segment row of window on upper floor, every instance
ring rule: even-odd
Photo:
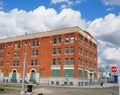
[[[84,67],[95,68],[97,67],[97,65],[91,62],[86,61],[88,60],[83,60],[80,58],[79,57],[78,62],[79,66],[83,66],[84,64]],[[83,62],[84,62],[84,63],[83,64]]]
[[[70,43],[68,42],[74,43],[74,36],[69,36],[71,37],[67,36],[65,39],[65,43]],[[62,42],[61,38],[53,38],[53,44],[60,44]],[[32,47],[39,46],[39,41],[32,41]],[[14,48],[17,49],[21,48],[21,44],[20,43],[16,43],[15,45],[14,43]],[[4,50],[5,46],[4,48],[4,45],[1,45],[0,48],[0,50]],[[26,40],[25,45],[28,45],[29,43],[29,41],[27,41]],[[11,45],[8,46],[11,47]]]
[[[64,50],[64,54],[73,53],[74,53],[74,47],[72,46],[70,47],[65,47]],[[61,54],[61,48],[53,48],[52,50],[52,54]]]
[[[97,46],[96,48],[96,45],[92,46],[92,42],[90,43],[87,42],[87,41],[83,41],[79,36],[78,41],[81,45],[83,42],[84,42],[84,45],[87,49],[88,45],[90,49],[94,48],[96,51]],[[65,43],[74,43],[74,36],[66,36],[64,40]],[[53,37],[52,44],[61,44],[62,40],[62,38],[60,37]],[[31,45],[32,43],[32,47],[39,46],[40,43],[37,39],[36,41],[32,41]],[[22,44],[20,43],[15,43],[14,46],[15,49],[20,48]],[[0,45],[0,50],[4,50],[5,46],[4,48],[4,45]],[[29,43],[29,41],[27,41],[23,44],[28,45]],[[11,44],[8,44],[9,47],[11,47]]]
[[[70,47],[65,47],[64,50],[64,54],[70,54],[68,53],[73,54],[74,52],[74,47],[72,46]],[[97,56],[92,54],[92,53],[89,54],[88,52],[84,50],[84,57],[88,57],[92,59],[92,58],[96,60],[97,58]],[[52,50],[52,54],[55,54],[53,55],[57,54],[61,54],[61,48],[53,48]],[[31,52],[31,56],[38,56],[39,54],[39,50],[32,50]],[[20,52],[18,51],[13,53],[15,54],[12,56],[16,57],[20,57]],[[78,54],[83,55],[83,51],[80,47],[78,50]],[[4,58],[4,53],[0,53],[0,58]],[[10,52],[8,52],[8,56],[11,56]]]
[[[97,60],[97,55],[96,54],[88,53],[88,51],[84,50],[84,52],[82,48],[79,48],[78,51],[79,56],[80,55],[84,55],[84,57],[87,57],[91,59],[94,58],[92,59]]]
[[[31,60],[30,64],[31,66],[38,65],[38,60],[37,59],[35,60]],[[16,61],[13,61],[12,66],[19,66],[20,65],[18,60],[14,60]],[[3,65],[3,61],[0,61],[0,67],[4,66]],[[9,61],[7,61],[7,64],[9,64]]]
[[[66,36],[65,39],[65,43],[74,43],[74,36]],[[55,38],[57,37],[53,38],[53,44],[61,44],[62,40],[61,37]]]
[[[91,61],[89,64],[87,60],[84,60],[83,62],[83,60],[79,58],[78,61],[79,66],[81,66],[81,68],[84,64],[84,67],[95,68],[96,68],[97,65],[92,63]],[[74,60],[76,59],[72,58],[64,58],[64,65],[74,65]],[[60,58],[54,59],[56,58],[52,59],[52,65],[61,65],[61,59]]]
[[[96,68],[97,65],[92,63],[92,62],[87,63],[89,62],[86,60],[83,61],[83,60],[79,58],[78,61],[79,66],[83,66],[84,64],[84,67],[95,68]],[[74,62],[75,59],[73,58],[64,58],[64,65],[74,65],[75,60]],[[61,59],[59,58],[55,59],[54,57],[52,60],[52,65],[61,65]],[[35,60],[31,60],[30,62],[30,66],[37,66],[38,65],[38,61],[36,58]],[[13,61],[12,67],[13,66],[19,66],[20,65],[18,60],[17,60]],[[3,61],[0,61],[0,67],[4,66],[3,65]],[[9,64],[9,62],[6,63]]]
[[[22,44],[18,43],[15,43],[14,45],[14,49],[18,49],[21,48]],[[32,41],[32,47],[39,46],[39,41]],[[5,48],[4,44],[3,46],[2,44],[0,47],[0,50],[4,50]],[[28,45],[30,43],[27,41],[26,40],[25,45]],[[11,47],[11,45],[8,46]]]

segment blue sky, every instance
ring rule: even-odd
[[[118,15],[120,10],[119,6],[114,4],[115,5],[110,6],[112,5],[107,5],[107,6],[102,2],[105,0],[77,0],[80,2],[76,3],[75,0],[61,0],[61,2],[53,3],[52,4],[52,0],[4,0],[3,2],[2,0],[3,4],[2,6],[3,8],[2,10],[6,12],[8,12],[15,8],[19,8],[17,9],[22,10],[30,11],[35,9],[42,5],[43,6],[45,6],[47,8],[53,8],[58,12],[62,11],[61,10],[61,6],[64,5],[66,5],[67,8],[72,8],[72,9],[77,11],[77,10],[81,12],[82,18],[85,18],[85,16],[87,20],[94,20],[96,18],[103,17],[108,14],[110,13],[114,13],[114,14]],[[68,2],[72,2],[73,3],[69,5]],[[58,0],[53,0],[54,1],[60,1]],[[109,1],[111,0],[107,0],[105,1]],[[86,13],[86,17],[85,15]]]
[[[98,61],[99,67],[105,67],[107,68],[112,65],[119,65],[120,63],[120,39],[119,41],[120,33],[120,0],[0,0],[0,37],[1,39],[14,36],[23,35],[27,32],[29,34],[33,33],[46,31],[49,30],[61,28],[74,26],[78,26],[83,29],[85,29],[85,22],[86,24],[86,30],[91,33],[98,43]]]

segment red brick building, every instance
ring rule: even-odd
[[[24,58],[26,52],[26,77],[25,77],[27,81],[34,81],[35,79],[37,82],[39,77],[72,77],[77,78],[79,77],[83,79],[85,79],[83,78],[89,79],[91,75],[92,79],[97,79],[98,72],[97,53],[97,43],[95,39],[87,32],[83,30],[76,26],[75,27],[71,27],[62,29],[48,31],[46,32],[42,32],[20,36],[3,39],[0,40],[0,77],[2,81],[11,81],[20,81],[22,77]]]

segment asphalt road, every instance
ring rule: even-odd
[[[76,88],[62,87],[40,87],[37,89],[33,90],[33,92],[34,93],[28,95],[31,95],[42,95],[39,93],[43,93],[43,95],[119,95],[118,92],[118,87],[113,87],[99,88]],[[21,92],[16,92],[18,93],[8,93],[0,94],[1,95],[23,95],[21,94],[19,93]],[[23,94],[26,95],[27,95],[29,94]]]
[[[37,93],[34,95],[38,95],[38,93],[45,93],[45,95],[119,95],[118,92],[118,87],[114,87],[100,88],[73,88],[61,87],[63,88],[55,87],[39,87],[41,88],[37,89],[36,90]]]

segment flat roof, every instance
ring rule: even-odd
[[[13,37],[9,37],[4,39],[0,39],[0,43],[5,43],[17,41],[25,40],[39,38],[43,37],[52,36],[64,34],[78,32],[82,35],[84,36],[96,44],[97,44],[97,41],[90,35],[88,35],[90,34],[85,32],[87,31],[83,31],[80,27],[76,26],[72,27],[64,28],[60,29],[52,30],[44,32],[40,32],[31,34],[24,35]]]

